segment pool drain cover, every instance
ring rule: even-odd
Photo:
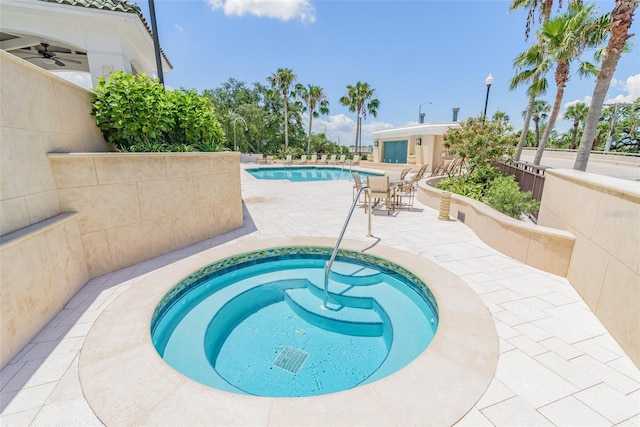
[[[282,350],[273,363],[273,365],[277,367],[287,371],[293,374],[297,374],[305,362],[309,355],[308,353],[302,350],[289,346],[284,346],[286,347]]]

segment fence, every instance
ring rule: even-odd
[[[541,201],[544,186],[545,176],[545,170],[549,168],[545,166],[534,165],[530,163],[522,162],[496,162],[495,166],[502,172],[506,174],[512,175],[519,184],[521,191],[531,191],[531,198],[536,200]],[[536,220],[538,216],[538,212],[534,212],[532,215]]]

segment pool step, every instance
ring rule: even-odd
[[[322,299],[310,291],[313,287],[305,288],[289,289],[285,290],[285,300],[294,312],[306,321],[314,325],[331,331],[348,335],[361,336],[382,336],[384,331],[384,324],[379,314],[372,308],[369,302],[369,308],[356,307],[340,304],[331,299],[326,310],[322,308]]]
[[[335,261],[329,273],[329,278],[337,282],[353,286],[365,286],[377,284],[382,280],[382,276],[379,271],[366,267]]]

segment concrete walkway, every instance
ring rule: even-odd
[[[500,355],[495,376],[485,394],[457,425],[464,426],[504,426],[527,425],[587,426],[640,425],[640,373],[565,279],[535,269],[502,255],[484,244],[463,223],[437,220],[437,212],[416,202],[414,208],[387,216],[385,211],[376,212],[373,219],[373,238],[366,238],[367,216],[358,209],[344,237],[358,239],[412,253],[436,263],[461,277],[482,299],[491,313],[500,339]],[[294,183],[286,181],[258,181],[242,171],[242,194],[245,204],[244,228],[92,280],[78,293],[59,315],[0,372],[0,426],[88,426],[101,424],[84,398],[78,374],[78,356],[89,329],[110,303],[149,272],[212,247],[285,237],[308,236],[336,238],[341,229],[351,202],[353,182],[341,181]],[[298,425],[312,424],[321,425],[322,421],[300,419]],[[429,396],[415,396],[417,405]]]

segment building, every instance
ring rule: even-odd
[[[452,127],[460,127],[459,123],[455,122],[445,123],[421,124],[372,132],[374,142],[373,151],[373,161],[381,163],[414,164],[429,164],[427,170],[431,171],[446,159],[450,159],[444,146],[444,134]]]

